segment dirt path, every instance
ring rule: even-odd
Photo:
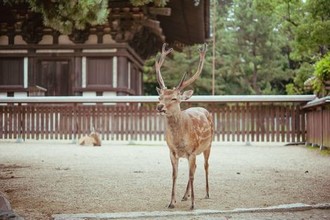
[[[166,210],[170,198],[171,182],[171,167],[167,148],[165,144],[155,145],[132,145],[106,143],[101,147],[83,147],[72,144],[43,142],[10,143],[1,141],[0,146],[0,192],[4,192],[10,201],[13,209],[26,219],[49,219],[52,214],[69,213],[92,213],[142,211],[159,211]],[[205,193],[203,163],[203,158],[199,156],[195,180],[196,209],[227,209],[257,207],[263,207],[282,204],[297,203],[313,204],[330,202],[330,158],[300,146],[281,146],[277,144],[257,145],[251,146],[214,144],[210,159],[210,199],[203,199]],[[187,160],[181,159],[179,166],[178,186],[176,211],[189,209],[189,202],[181,202],[188,177]]]

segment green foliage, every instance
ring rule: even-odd
[[[136,6],[140,6],[145,5],[151,3],[152,3],[156,6],[160,7],[164,7],[167,3],[170,0],[131,0],[129,1],[133,4],[132,5]]]
[[[108,5],[108,0],[58,0],[54,1],[28,0],[4,0],[4,3],[11,5],[22,3],[27,3],[32,11],[42,14],[44,25],[58,31],[63,34],[71,34],[73,30],[83,30],[87,27],[97,25],[101,25],[106,23],[108,19],[109,12]],[[158,7],[165,6],[168,0],[131,0],[131,4],[138,6],[153,3]]]
[[[41,13],[43,15],[43,19],[45,26],[48,26],[64,34],[70,34],[73,29],[84,30],[88,25],[104,24],[107,20],[108,12],[109,14],[107,0],[87,0],[73,1],[61,0],[52,2],[48,2],[36,0],[31,0],[29,1],[32,11]]]
[[[107,0],[63,0],[51,1],[29,0],[5,0],[4,4],[9,4],[11,5],[19,3],[27,3],[30,7],[31,11],[41,14],[43,18],[43,22],[45,26],[50,27],[64,34],[71,34],[74,29],[83,30],[87,27],[93,25],[99,25],[104,24],[107,20],[109,13]]]
[[[316,63],[316,67],[315,70],[314,75],[321,80],[324,81],[328,79],[330,79],[330,54],[329,52],[326,56]]]
[[[325,88],[325,82],[328,80],[330,80],[330,53],[327,54],[327,55],[315,64],[315,68],[313,81],[312,83],[314,91],[320,96],[324,96],[328,95],[328,93]]]
[[[301,17],[301,22],[296,31],[296,48],[298,53],[301,53],[306,56],[311,56],[320,55],[322,56],[326,54],[330,46],[330,5],[328,0],[309,0],[303,5],[303,9],[305,12],[304,16]]]
[[[245,80],[245,87],[249,87],[249,91],[242,94],[285,94],[285,86],[292,76],[293,72],[290,68],[287,52],[287,40],[280,30],[279,18],[274,13],[267,13],[267,10],[258,10],[259,4],[258,0],[250,0],[248,1],[233,1],[233,7],[232,18],[231,18],[233,27],[228,30],[233,30],[232,36],[235,40],[233,45],[230,47],[235,49],[229,53],[237,57],[234,63],[238,63],[240,67],[241,75]],[[270,1],[266,7],[273,12],[273,6]]]
[[[191,47],[187,47],[181,52],[174,51],[169,55],[167,57],[161,69],[162,76],[167,87],[170,88],[176,87],[179,83],[184,73],[188,73],[185,79],[187,79],[193,75],[197,69],[199,61],[199,54],[198,49],[201,45],[196,45]],[[147,95],[157,95],[156,87],[160,87],[159,86],[156,79],[155,67],[154,69],[155,61],[156,57],[152,57],[145,61],[144,70],[144,93]],[[209,66],[205,64],[208,63],[210,57],[210,50],[208,50],[207,55],[208,58],[205,62],[201,77],[194,82],[192,86],[191,84],[187,89],[194,89],[195,94],[209,94],[211,90],[211,80]],[[159,57],[159,54],[155,55]]]
[[[152,58],[147,59],[144,64],[143,71],[144,92],[145,95],[157,95],[156,87],[159,87],[157,82],[155,70],[154,66],[155,64],[155,57],[150,57]]]
[[[307,92],[304,89],[304,82],[311,77],[314,71],[314,64],[328,52],[330,47],[330,5],[328,0],[308,0],[304,1],[280,0],[257,0],[258,4],[258,9],[268,14],[273,14],[278,17],[279,31],[286,37],[286,41],[288,54],[288,59],[290,64],[289,68],[293,70],[294,76],[291,83],[286,86],[286,89],[289,94],[302,94]],[[316,78],[312,81],[315,81],[317,90],[316,93],[319,93],[321,82]]]
[[[305,94],[310,91],[308,90],[306,90],[305,85],[304,85],[306,81],[307,80],[311,77],[314,70],[314,66],[312,64],[305,62],[301,64],[299,69],[295,69],[291,71],[293,71],[293,82],[287,84],[286,86],[286,90],[287,94],[291,95],[300,94]]]

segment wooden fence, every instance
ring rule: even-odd
[[[0,98],[0,139],[51,139],[74,140],[90,132],[93,127],[101,134],[102,140],[123,140],[128,141],[141,140],[145,141],[164,140],[165,122],[164,118],[156,113],[155,109],[157,97],[115,97],[111,98],[99,97],[90,98],[82,97],[50,97]],[[182,103],[182,109],[191,106],[204,106],[212,112],[215,129],[214,141],[271,142],[304,142],[306,138],[306,114],[301,107],[314,98],[311,96],[199,96],[195,96],[188,102]]]
[[[330,96],[323,98],[309,103],[309,104],[303,107],[306,111],[307,121],[307,128],[306,143],[310,144],[314,146],[318,146],[322,149],[324,147],[330,147]]]

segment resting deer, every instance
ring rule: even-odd
[[[157,106],[157,111],[166,117],[166,133],[165,138],[170,151],[170,157],[173,171],[172,178],[173,182],[172,187],[171,201],[168,207],[173,209],[176,202],[176,182],[178,171],[178,164],[179,158],[184,157],[188,159],[189,165],[189,178],[185,193],[181,201],[186,201],[190,195],[191,197],[191,209],[194,209],[194,176],[196,168],[196,156],[203,153],[204,157],[204,163],[206,182],[206,198],[209,198],[208,169],[209,165],[208,163],[213,135],[213,124],[211,115],[206,109],[199,107],[194,107],[181,111],[180,106],[181,101],[189,99],[194,94],[192,90],[182,92],[184,88],[193,83],[200,75],[204,64],[206,49],[206,45],[205,43],[199,51],[200,60],[197,71],[190,79],[185,80],[186,73],[182,78],[178,86],[172,89],[167,89],[163,80],[160,69],[166,57],[172,50],[173,48],[166,50],[166,44],[163,45],[161,56],[156,61],[155,65],[157,78],[160,88],[156,88],[159,95],[159,102]]]

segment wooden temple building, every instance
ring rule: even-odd
[[[11,6],[0,3],[0,97],[13,96],[32,96],[36,95],[55,96],[96,96],[143,95],[142,67],[144,60],[150,56],[156,54],[160,49],[162,44],[166,42],[176,49],[180,49],[183,45],[189,45],[205,42],[209,36],[209,0],[170,0],[165,8],[159,8],[149,5],[138,7],[132,6],[129,0],[109,0],[110,13],[107,24],[89,27],[84,30],[75,30],[69,35],[64,35],[44,25],[40,14],[32,12],[26,4],[22,4]]]

